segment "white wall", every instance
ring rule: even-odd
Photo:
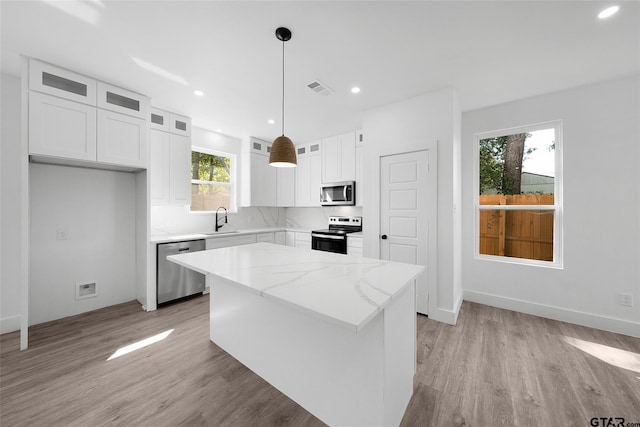
[[[30,239],[30,324],[36,324],[136,299],[136,195],[135,174],[130,173],[31,163],[30,168],[30,200],[31,216]],[[76,301],[75,288],[77,282],[96,282],[98,290],[96,297]],[[57,232],[61,228],[68,232],[67,240],[57,240]]]
[[[20,203],[21,176],[20,167],[21,145],[20,125],[21,109],[20,80],[15,77],[2,74],[0,90],[1,96],[1,112],[0,199],[0,233],[1,237],[0,260],[0,334],[20,329],[20,248],[22,247],[20,233],[20,219],[22,215]]]
[[[632,335],[640,336],[640,149],[640,76],[635,76],[469,112],[463,113],[463,249],[462,253],[464,296],[468,300]],[[548,121],[563,120],[564,269],[556,269],[501,263],[474,259],[474,230],[472,158],[474,133]],[[616,304],[619,293],[633,295],[634,307],[626,307]]]
[[[429,317],[455,325],[462,298],[462,287],[460,282],[459,239],[460,234],[459,213],[455,203],[459,203],[460,145],[460,112],[454,90],[450,88],[429,93],[365,112],[363,122],[363,131],[365,135],[365,144],[363,150],[363,173],[368,182],[380,183],[379,161],[381,156],[427,149],[429,153],[429,185],[434,187],[430,190],[429,233],[429,251],[427,268],[429,295]],[[380,251],[379,239],[380,205],[379,185],[366,185],[363,210],[364,222],[364,256],[378,258]]]

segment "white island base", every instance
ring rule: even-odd
[[[211,278],[210,335],[211,340],[272,385],[330,426],[398,426],[412,396],[416,349],[415,344],[416,330],[415,285],[408,286],[362,330],[356,333],[242,289],[219,278]]]
[[[259,243],[250,245],[203,251],[170,256],[169,260],[206,274],[210,293],[210,338],[217,345],[318,418],[331,426],[399,426],[412,394],[416,360],[416,326],[415,279],[425,268],[421,266]]]

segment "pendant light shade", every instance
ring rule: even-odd
[[[280,167],[296,167],[297,163],[297,159],[295,146],[291,140],[291,139],[283,135],[276,138],[273,143],[271,149],[269,163],[271,166]]]
[[[292,140],[284,135],[284,121],[285,117],[284,112],[285,84],[285,78],[284,43],[291,39],[291,32],[289,29],[282,27],[277,28],[275,33],[277,38],[282,41],[283,45],[282,61],[282,135],[275,139],[272,145],[269,160],[269,165],[277,167],[295,167],[297,164],[296,150]]]

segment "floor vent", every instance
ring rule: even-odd
[[[326,96],[334,92],[332,89],[322,82],[320,80],[316,79],[316,80],[308,84],[307,86],[315,92],[321,95]]]

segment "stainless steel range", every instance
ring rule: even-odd
[[[312,249],[337,253],[347,254],[347,238],[348,234],[362,231],[362,217],[329,217],[328,225],[329,229],[316,230],[312,231],[311,235],[312,239],[311,244]]]

